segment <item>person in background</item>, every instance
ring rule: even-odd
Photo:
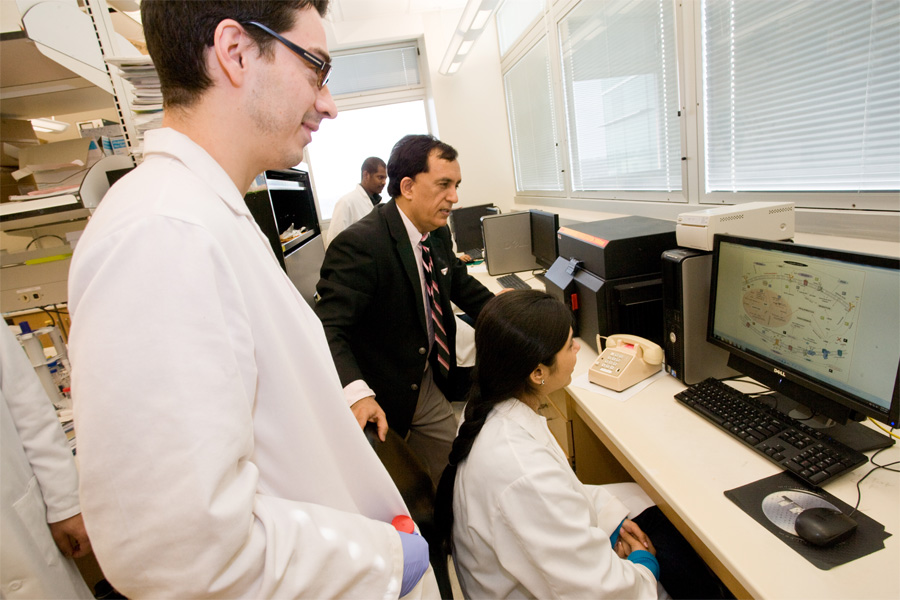
[[[427,467],[435,484],[444,468],[458,424],[447,396],[452,392],[451,374],[456,371],[455,341],[456,327],[452,303],[474,318],[493,294],[467,273],[466,267],[454,254],[447,220],[457,197],[461,176],[456,149],[429,135],[408,135],[395,144],[388,163],[390,201],[379,206],[332,241],[327,250],[317,288],[319,299],[314,309],[322,321],[348,403],[362,428],[369,420],[376,423],[382,438],[389,426],[408,441],[410,447]]]
[[[260,172],[297,165],[322,120],[337,116],[327,83],[331,68],[322,21],[328,0],[249,0],[186,2],[142,0],[141,13],[148,49],[160,77],[164,102],[163,129],[146,132],[143,163],[112,186],[81,237],[70,268],[72,386],[84,520],[100,564],[109,581],[127,597],[382,598],[437,596],[437,584],[429,568],[427,543],[418,535],[397,532],[390,521],[409,514],[397,489],[348,410],[320,322],[283,271],[242,198]]]
[[[363,163],[361,169],[361,182],[351,191],[339,199],[335,206],[327,233],[329,243],[342,231],[369,213],[373,208],[381,202],[381,193],[387,181],[386,167],[384,161],[377,157],[368,157]]]
[[[550,394],[569,385],[580,345],[573,337],[573,315],[565,305],[544,292],[513,290],[498,296],[484,307],[476,323],[476,369],[459,433],[438,489],[435,518],[445,540],[452,539],[452,552],[462,590],[466,598],[552,597],[613,598],[654,598],[658,597],[711,598],[723,597],[717,579],[636,483],[582,485],[538,410]]]
[[[78,474],[73,456],[52,404],[24,351],[6,324],[0,330],[0,438],[2,477],[0,512],[0,594],[3,598],[90,599],[94,598],[72,559],[91,554],[91,544],[84,526],[78,496]]]

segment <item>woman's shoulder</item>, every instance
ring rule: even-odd
[[[497,405],[488,417],[472,448],[467,460],[472,470],[485,470],[493,477],[504,480],[514,480],[537,467],[544,461],[551,462],[555,460],[549,445],[552,439],[544,418],[536,414],[532,409],[515,399]]]

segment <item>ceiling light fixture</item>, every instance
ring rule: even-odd
[[[439,73],[443,75],[451,75],[457,71],[464,59],[483,31],[500,0],[468,0],[440,66]]]
[[[69,123],[56,120],[53,116],[52,118],[38,118],[30,120],[34,131],[42,133],[58,133],[66,131],[70,125]]]

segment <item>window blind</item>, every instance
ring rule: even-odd
[[[673,191],[681,189],[681,149],[674,7],[672,0],[635,0],[627,3],[607,0],[584,0],[558,24],[573,191],[608,190],[654,190]]]
[[[329,89],[334,96],[384,89],[417,87],[421,85],[418,63],[418,53],[415,43],[399,47],[364,50],[356,50],[351,53],[335,55],[332,60],[334,70],[328,84]]]
[[[564,189],[560,168],[551,81],[548,42],[544,38],[524,55],[504,76],[504,83],[511,135],[517,191],[560,191]]]
[[[706,0],[702,7],[705,128],[705,175],[707,191],[883,191],[900,189],[900,2],[875,0]]]

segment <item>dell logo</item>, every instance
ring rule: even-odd
[[[773,368],[773,371],[777,374],[783,377],[787,376],[786,375],[782,370],[775,368]]]

